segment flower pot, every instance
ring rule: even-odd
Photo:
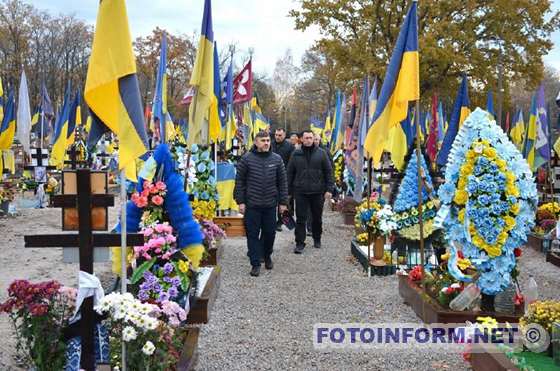
[[[384,256],[384,252],[385,238],[386,237],[382,236],[380,237],[376,237],[374,243],[374,255],[373,260],[371,264],[375,266],[383,266],[387,265],[383,258]]]

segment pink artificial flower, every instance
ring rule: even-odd
[[[154,231],[152,228],[147,228],[142,232],[145,237],[148,237],[152,235]]]
[[[166,184],[164,182],[160,181],[159,180],[156,184],[156,189],[162,191],[166,190]]]
[[[173,230],[172,226],[168,225],[170,224],[166,222],[164,223],[163,224],[163,232],[166,233],[170,234],[174,231]]]
[[[162,252],[161,248],[156,248],[155,251],[156,254],[160,254]]]
[[[155,205],[160,206],[162,205],[164,200],[163,199],[161,196],[157,195],[151,198],[151,200]]]
[[[161,258],[165,260],[169,260],[171,256],[172,253],[171,252],[167,252],[163,254]]]
[[[145,253],[144,252],[143,257],[147,260],[151,260],[152,258],[149,254]]]
[[[148,202],[147,198],[143,196],[141,197],[139,197],[136,203],[136,206],[140,208],[143,208],[147,206]]]
[[[171,244],[176,242],[176,237],[171,234],[170,234],[166,236],[166,239],[165,237],[167,243]]]

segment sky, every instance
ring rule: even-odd
[[[235,41],[242,50],[254,48],[253,67],[256,72],[271,75],[277,59],[284,55],[287,49],[291,49],[296,65],[299,65],[302,55],[320,36],[320,30],[315,27],[304,32],[294,30],[294,20],[286,15],[291,10],[299,5],[295,0],[212,0],[214,35],[219,47]],[[200,31],[204,0],[127,0],[129,20],[133,38],[147,35],[157,26],[166,29],[172,33],[192,34]],[[75,13],[77,17],[93,25],[96,19],[98,0],[34,0],[34,5],[39,8],[48,10],[54,13]],[[543,60],[560,71],[560,30],[553,34],[554,49]],[[553,0],[553,10],[560,10],[560,0]]]
[[[294,30],[294,20],[287,16],[289,11],[298,5],[294,0],[212,0],[214,35],[219,47],[236,41],[239,48],[245,51],[252,47],[254,49],[253,60],[254,71],[261,73],[272,74],[277,59],[285,54],[287,49],[291,49],[295,63],[299,64],[302,55],[319,36],[319,32],[315,29],[304,32]],[[157,25],[173,34],[187,34],[200,33],[204,0],[126,0],[132,37],[147,36]],[[98,0],[36,0],[31,2],[38,8],[48,10],[55,14],[61,13],[66,14],[73,13],[90,24],[95,25],[98,4]]]

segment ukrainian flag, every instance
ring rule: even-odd
[[[442,146],[438,154],[437,161],[437,165],[441,166],[445,166],[447,163],[448,156],[458,131],[462,124],[470,113],[469,107],[470,103],[468,95],[468,85],[466,76],[463,77],[454,105],[449,125],[446,131]]]
[[[233,55],[232,60],[228,69],[226,80],[226,120],[224,136],[225,147],[226,151],[231,150],[233,144],[233,140],[235,137],[238,129],[236,119],[233,108],[233,95],[234,97],[233,88]],[[219,85],[218,90],[219,92]]]
[[[203,144],[208,143],[208,139],[215,140],[218,138],[220,127],[219,115],[217,98],[214,91],[214,38],[212,22],[211,0],[205,0],[204,10],[202,24],[201,35],[192,74],[190,81],[190,85],[195,87],[195,95],[189,109],[189,133],[187,138],[189,147],[193,144]]]
[[[365,148],[371,157],[376,168],[380,163],[385,143],[388,139],[390,130],[406,118],[410,101],[418,100],[420,96],[419,85],[419,63],[417,17],[417,2],[413,1],[402,26],[387,69],[371,127],[368,132],[365,143]]]
[[[247,138],[245,138],[247,142],[247,148],[252,148],[253,144],[254,128],[252,116],[249,102],[247,102],[243,107],[243,121],[245,125],[247,125],[248,129]]]
[[[328,111],[326,117],[325,126],[321,136],[321,141],[324,146],[327,146],[331,137],[332,131],[332,123],[330,111]]]
[[[0,127],[0,150],[9,150],[12,146],[15,135],[16,127],[16,120],[15,101],[13,91],[10,91],[6,105],[6,110],[3,116],[2,121]]]
[[[493,95],[491,90],[489,90],[487,94],[487,100],[486,107],[486,111],[491,114],[493,119],[495,119],[496,114],[495,114],[493,102]]]
[[[411,115],[412,109],[407,111],[407,115],[403,121],[401,121],[399,125],[393,126],[390,130],[388,139],[385,146],[386,150],[391,153],[391,159],[397,170],[402,171],[404,167],[404,159],[414,139],[414,132],[410,117]]]
[[[217,164],[217,183],[216,185],[219,197],[218,202],[218,210],[238,210],[238,206],[233,197],[233,192],[234,190],[236,173],[234,165],[228,162],[221,162]]]
[[[537,122],[538,118],[537,107],[537,97],[535,93],[532,98],[531,108],[530,113],[529,121],[525,135],[523,150],[523,155],[527,161],[532,171],[534,172],[537,170],[537,166],[535,166],[535,146],[537,138]]]
[[[313,133],[317,135],[322,136],[324,129],[325,122],[317,118],[311,118],[310,121],[310,129]]]
[[[84,96],[94,118],[90,135],[90,139],[95,142],[99,139],[91,136],[101,134],[104,125],[119,137],[119,169],[126,169],[126,174],[129,179],[136,180],[136,168],[135,161],[147,151],[147,139],[142,106],[130,33],[126,8],[124,0],[105,0],[100,2],[99,9],[85,87]],[[99,127],[94,130],[95,125]]]
[[[333,154],[340,149],[341,149],[344,141],[344,132],[343,123],[344,111],[346,103],[346,99],[342,96],[341,92],[337,89],[336,100],[336,104],[334,118],[334,129],[331,135],[331,144],[330,146],[331,154]]]
[[[524,120],[523,113],[522,109],[519,109],[517,114],[516,119],[510,131],[510,137],[512,141],[518,149],[522,150],[523,146],[523,142],[525,130]]]
[[[70,95],[71,89],[70,84],[68,84],[65,95],[63,107],[55,125],[55,131],[53,141],[53,145],[50,160],[49,158],[50,165],[55,166],[61,170],[64,166],[64,161],[65,159],[67,146],[70,111]]]
[[[445,118],[443,112],[443,106],[441,100],[439,101],[438,110],[438,136],[437,140],[438,146],[438,152],[442,145],[445,135],[445,126],[444,121],[445,123]]]
[[[73,102],[69,112],[67,139],[66,147],[69,147],[74,144],[75,140],[75,135],[76,127],[81,124],[81,103],[80,92],[78,91]]]
[[[160,57],[156,81],[156,86],[153,103],[152,113],[152,120],[158,119],[159,125],[158,129],[161,135],[163,141],[167,142],[173,138],[174,129],[173,127],[173,123],[169,124],[167,102],[167,39],[165,31],[162,36],[160,48]]]
[[[267,118],[260,113],[256,112],[253,112],[253,114],[254,130],[255,134],[261,132],[259,131],[264,131],[268,130],[270,125]]]
[[[4,95],[3,91],[2,80],[0,76],[0,122],[4,121],[3,120],[4,113],[3,109],[4,103]]]

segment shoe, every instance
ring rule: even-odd
[[[306,236],[311,237],[312,236],[312,232],[311,231],[307,231],[306,234]]]
[[[314,245],[313,243],[314,248],[321,248],[321,241],[319,240],[314,240]]]
[[[282,232],[282,224],[277,224],[276,229],[277,232]]]
[[[272,270],[274,265],[273,264],[272,260],[269,258],[270,259],[265,259],[265,268],[268,270]]]
[[[304,245],[296,245],[295,250],[294,248],[294,253],[297,254],[302,254],[304,249]]]
[[[258,277],[260,273],[260,266],[253,266],[250,272],[250,275],[254,277]]]

